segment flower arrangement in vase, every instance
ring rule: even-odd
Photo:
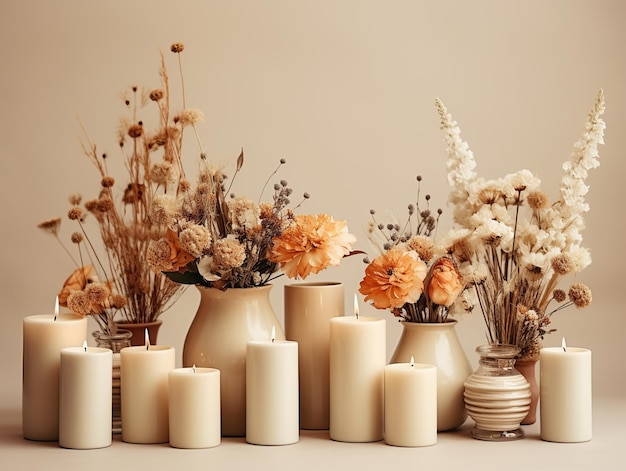
[[[430,209],[430,195],[425,195],[426,209],[421,209],[419,201],[422,176],[417,176],[418,188],[416,202],[408,205],[408,216],[402,224],[395,222],[383,223],[376,220],[376,210],[370,210],[372,220],[369,226],[368,237],[380,254],[372,260],[365,259],[367,266],[358,291],[376,308],[391,311],[403,324],[402,333],[391,359],[391,363],[408,363],[412,357],[416,362],[438,366],[437,430],[442,431],[455,429],[467,419],[463,399],[463,383],[471,373],[470,364],[457,336],[455,328],[457,321],[450,318],[451,311],[470,311],[471,307],[467,302],[465,294],[466,283],[452,258],[444,255],[434,238],[442,209],[434,212]]]
[[[535,423],[539,390],[535,376],[535,367],[544,336],[555,331],[551,326],[551,319],[554,314],[572,305],[580,309],[588,307],[592,300],[591,289],[579,281],[571,283],[566,291],[558,286],[561,282],[578,274],[592,262],[589,251],[581,245],[584,226],[584,213],[590,209],[584,198],[589,188],[585,182],[589,171],[600,166],[598,146],[603,143],[605,124],[601,117],[604,111],[604,96],[601,90],[588,117],[583,135],[575,144],[570,159],[564,162],[558,197],[553,203],[536,176],[524,169],[498,179],[486,180],[476,174],[474,156],[467,143],[461,139],[459,127],[440,100],[435,100],[447,146],[448,181],[452,188],[449,199],[454,207],[454,221],[456,225],[442,242],[448,256],[455,260],[461,272],[473,289],[485,320],[489,344],[516,346],[518,350],[516,366],[529,382],[532,395],[529,413],[521,424]]]
[[[146,263],[153,271],[180,285],[196,285],[200,293],[201,300],[185,340],[183,351],[183,365],[212,367],[221,369],[221,394],[222,434],[228,436],[245,436],[245,369],[246,343],[251,340],[269,340],[273,330],[275,339],[284,339],[284,332],[274,313],[269,297],[272,281],[283,274],[292,279],[304,279],[329,267],[338,265],[343,258],[358,252],[351,250],[356,239],[348,230],[347,223],[325,214],[296,216],[295,212],[310,195],[305,192],[299,202],[293,202],[293,191],[287,181],[282,180],[270,186],[271,196],[267,201],[262,200],[270,181],[287,162],[283,158],[260,188],[256,199],[235,194],[237,176],[243,169],[245,157],[242,149],[234,161],[232,176],[228,177],[227,164],[221,165],[210,163],[200,140],[199,126],[204,115],[200,110],[187,107],[183,96],[183,109],[171,117],[167,114],[169,94],[168,76],[164,64],[161,69],[162,85],[158,102],[168,132],[180,133],[184,127],[192,127],[198,146],[198,173],[195,185],[185,179],[174,191],[163,193],[153,198],[147,208],[151,220],[163,230],[161,234],[153,233],[146,252]],[[177,57],[183,91],[182,43],[174,43],[171,50]],[[182,168],[181,153],[177,152],[176,164]]]
[[[173,282],[160,272],[152,270],[145,262],[151,240],[166,235],[167,227],[154,219],[151,210],[154,201],[169,196],[182,195],[189,186],[181,161],[183,137],[189,125],[197,118],[192,111],[184,111],[172,118],[169,107],[167,77],[163,71],[162,80],[165,87],[147,90],[132,85],[122,98],[125,113],[120,122],[117,139],[117,153],[100,153],[81,124],[84,134],[83,151],[95,167],[100,178],[96,197],[83,202],[81,195],[71,195],[68,217],[77,227],[70,240],[78,247],[79,261],[73,261],[77,268],[62,289],[61,304],[81,315],[94,314],[103,333],[112,334],[116,322],[133,323],[149,323],[157,321],[181,292],[182,286]],[[38,226],[61,241],[59,235],[60,217],[42,223]],[[96,221],[100,237],[100,248],[95,237],[89,235],[88,216]],[[124,166],[126,172],[121,179],[115,178],[108,169]],[[94,285],[95,280],[105,280]]]

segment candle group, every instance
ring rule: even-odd
[[[103,448],[112,445],[112,415],[111,411],[112,395],[112,351],[104,348],[87,347],[85,340],[83,347],[63,348],[60,353],[60,392],[59,415],[59,445],[66,448],[83,449]]]
[[[547,441],[567,443],[584,442],[592,439],[592,355],[590,350],[582,348],[566,347],[565,342],[563,347],[541,348],[540,353],[540,418],[541,438]]]
[[[26,317],[23,321],[23,368],[22,413],[23,435],[26,439],[46,441],[58,440],[59,434],[59,395],[60,351],[67,347],[80,347],[83,343],[87,336],[87,319],[70,314],[60,314],[37,315]]]

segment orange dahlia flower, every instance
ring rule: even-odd
[[[283,231],[281,235],[273,239],[273,246],[268,257],[271,262],[279,263],[281,268],[289,278],[305,278],[312,273],[317,273],[329,266],[338,266],[343,257],[350,254],[352,245],[356,240],[355,236],[349,233],[346,221],[336,221],[329,215],[321,214],[316,216],[312,215],[297,215],[293,224]]]
[[[365,270],[365,278],[361,281],[359,292],[365,295],[365,301],[371,301],[376,309],[392,309],[401,308],[404,304],[416,302],[420,297],[423,291],[424,285],[423,281],[427,273],[427,265],[412,251],[407,251],[397,248],[392,248],[373,260]]]

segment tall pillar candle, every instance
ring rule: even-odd
[[[168,373],[175,368],[175,349],[167,346],[135,346],[123,348],[120,353],[121,367],[121,403],[123,414],[122,441],[141,444],[156,443],[167,443],[169,438],[168,385]]]
[[[24,438],[32,440],[51,441],[58,440],[59,428],[59,392],[60,350],[67,347],[80,347],[87,336],[87,318],[70,314],[47,315],[37,315],[26,317],[23,322],[23,368],[22,413],[23,434]]]
[[[384,370],[386,362],[386,320],[372,317],[354,317],[339,317],[330,319],[330,438],[337,441],[354,442],[369,442],[378,441],[383,438],[383,406]]]
[[[267,341],[251,341],[247,343],[246,362],[246,441],[251,444],[264,445],[286,445],[298,442],[299,437],[298,390],[298,343],[291,341],[269,340]]]
[[[319,430],[329,429],[329,368],[330,332],[329,319],[344,315],[344,287],[342,283],[334,282],[322,283],[300,283],[284,286],[284,298],[285,334],[287,339],[298,342],[300,429]]]
[[[220,444],[221,440],[220,409],[220,373],[219,369],[191,367],[192,368],[178,368],[169,372],[169,438],[170,446],[177,448],[205,448],[214,447]]]
[[[105,448],[112,444],[112,415],[111,411],[112,397],[112,351],[104,348],[87,347],[85,340],[84,347],[63,348],[60,353],[60,392],[59,415],[59,445],[64,448],[81,449]]]
[[[408,447],[430,446],[436,444],[437,440],[437,368],[431,365],[411,363],[401,363],[386,365],[384,376],[384,428],[385,442],[390,445]]]
[[[541,438],[547,441],[571,443],[588,441],[592,439],[592,353],[589,349],[570,347],[550,347],[540,349],[540,422]]]

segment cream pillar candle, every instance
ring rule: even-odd
[[[384,319],[358,316],[351,317],[337,317],[330,320],[330,438],[337,441],[354,442],[369,442],[381,440],[383,436],[383,407],[384,370],[386,363],[386,324]],[[355,300],[355,313],[359,311]]]
[[[167,443],[169,439],[168,384],[168,373],[175,368],[175,349],[167,346],[146,346],[137,346],[123,348],[120,353],[121,365],[121,404],[123,413],[122,436],[123,441],[133,443]]]
[[[59,445],[64,448],[83,449],[103,448],[112,445],[112,416],[111,412],[112,396],[112,351],[104,348],[87,347],[86,340],[83,347],[63,348],[60,353],[60,392],[59,415]]]
[[[590,350],[582,348],[567,347],[563,339],[563,347],[541,348],[540,353],[540,419],[541,439],[548,441],[570,443],[588,441],[592,439],[592,354]]]
[[[423,364],[415,364],[411,358],[411,363],[390,364],[385,367],[384,380],[384,420],[385,442],[390,445],[409,447],[428,446],[436,444],[437,440],[437,370],[435,366]]]
[[[60,354],[61,349],[67,347],[80,347],[87,336],[87,319],[70,314],[58,314],[58,303],[54,314],[29,316],[23,320],[23,368],[22,413],[23,435],[25,439],[51,441],[58,440],[59,426],[59,388]]]
[[[220,409],[220,373],[219,369],[191,367],[192,368],[178,368],[169,372],[169,438],[170,446],[178,448],[205,448],[214,447],[220,444],[221,440]]]
[[[284,445],[296,443],[299,439],[298,375],[298,342],[275,340],[265,341],[251,341],[247,343],[246,360],[246,441],[251,444],[266,445]]]

